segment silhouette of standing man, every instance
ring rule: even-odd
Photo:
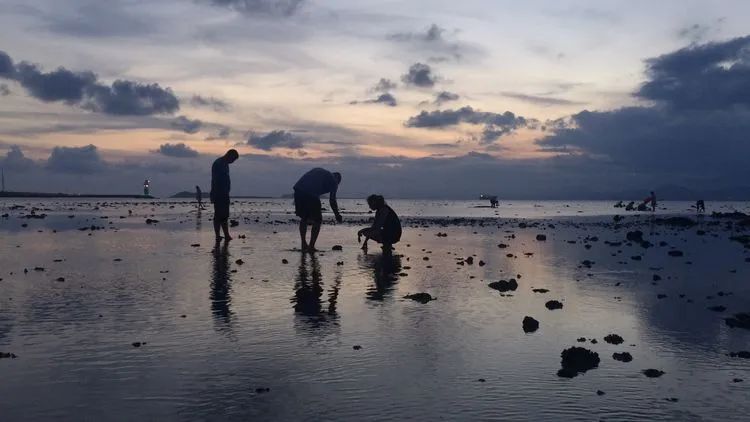
[[[220,228],[223,230],[225,242],[233,239],[229,234],[228,224],[230,203],[230,199],[229,195],[231,188],[231,184],[229,172],[229,165],[239,158],[239,154],[235,149],[231,149],[223,156],[215,160],[212,166],[212,174],[210,199],[214,206],[214,218],[213,223],[217,242],[221,240],[220,232]]]
[[[337,190],[342,178],[341,173],[331,172],[322,168],[314,168],[303,175],[294,186],[295,214],[301,218],[299,228],[301,240],[301,251],[316,252],[315,246],[322,222],[322,208],[320,196],[329,192],[330,206],[335,215],[336,221],[341,222],[342,218],[339,212],[336,196]],[[306,240],[307,228],[308,223],[312,225],[309,245]]]
[[[198,209],[200,210],[204,209],[204,207],[202,201],[202,192],[199,186],[196,185],[196,197]]]

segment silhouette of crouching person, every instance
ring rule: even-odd
[[[366,253],[368,248],[367,243],[370,239],[382,244],[382,249],[385,254],[391,253],[393,248],[393,244],[399,242],[402,234],[402,227],[398,216],[391,207],[386,204],[383,196],[374,194],[367,197],[367,202],[371,210],[376,211],[375,219],[371,227],[364,228],[358,231],[358,242],[363,236],[365,239],[362,248]]]

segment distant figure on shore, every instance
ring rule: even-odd
[[[195,185],[196,191],[196,197],[198,209],[201,210],[205,209],[202,202],[202,192],[199,186]]]
[[[644,199],[643,203],[639,207],[639,211],[642,210],[647,210],[647,206],[650,202],[651,207],[651,211],[654,212],[656,211],[657,203],[656,195],[655,195],[654,191],[651,191],[649,196],[648,197]]]
[[[480,194],[480,199],[490,200],[490,207],[492,208],[496,208],[499,204],[498,197],[494,195],[488,195],[482,194],[481,196]]]
[[[213,222],[215,234],[217,242],[221,240],[220,229],[222,229],[225,241],[233,239],[229,234],[228,222],[229,218],[230,200],[229,194],[231,189],[231,184],[229,172],[229,165],[239,158],[238,152],[234,149],[230,149],[225,155],[216,159],[212,166],[212,173],[210,199],[214,206],[214,218]]]
[[[342,179],[341,173],[331,172],[322,168],[314,168],[303,175],[294,186],[294,193],[295,213],[300,219],[299,229],[301,240],[301,251],[316,252],[315,246],[322,222],[322,208],[320,197],[328,192],[330,205],[337,222],[342,222],[342,218],[339,212],[336,196],[338,187]],[[312,225],[309,244],[306,240],[307,229],[308,224]]]
[[[393,248],[392,246],[400,240],[402,232],[401,224],[398,216],[391,207],[386,204],[383,196],[374,194],[367,197],[367,202],[371,210],[376,211],[375,219],[371,227],[361,229],[358,233],[358,242],[363,235],[365,238],[362,248],[366,252],[367,250],[367,242],[371,239],[382,244],[383,254],[390,254]]]
[[[704,200],[697,200],[696,203],[695,207],[697,212],[700,213],[704,213],[705,211],[705,205]]]

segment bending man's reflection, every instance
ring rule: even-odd
[[[295,283],[295,293],[291,301],[297,314],[307,317],[306,320],[317,326],[326,322],[328,317],[335,318],[337,302],[341,281],[341,274],[337,275],[331,288],[328,295],[328,304],[327,309],[324,308],[322,298],[324,290],[320,268],[320,264],[316,255],[301,254],[297,277]]]
[[[212,252],[213,262],[213,270],[212,274],[210,296],[212,313],[216,322],[220,324],[228,327],[231,322],[232,313],[230,308],[231,300],[231,283],[229,264],[228,242],[221,243],[217,242]]]
[[[399,278],[398,274],[402,271],[401,255],[380,254],[372,255],[363,254],[358,257],[360,267],[371,270],[373,275],[373,285],[369,287],[366,293],[368,299],[378,301],[383,301],[393,289],[395,283]]]

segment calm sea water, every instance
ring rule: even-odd
[[[395,258],[383,258],[373,246],[368,254],[358,248],[354,231],[369,215],[362,201],[342,200],[349,224],[324,226],[315,257],[292,250],[299,243],[290,200],[239,200],[235,205],[236,233],[247,237],[215,247],[209,212],[197,213],[190,202],[19,201],[0,201],[0,247],[0,352],[17,354],[17,359],[0,359],[0,420],[677,420],[745,420],[750,411],[750,360],[728,357],[728,353],[750,349],[750,332],[726,327],[723,317],[750,310],[749,251],[728,239],[739,232],[706,216],[695,229],[681,230],[652,224],[649,213],[630,214],[603,202],[501,202],[500,209],[480,208],[481,201],[390,201],[408,223]],[[559,378],[560,351],[577,344],[600,354],[599,367],[572,379]],[[636,227],[656,246],[604,245],[604,241],[620,242]],[[517,277],[520,288],[505,297],[487,286],[488,282]],[[692,213],[689,203],[664,202],[659,213]],[[707,203],[708,211],[748,210],[748,203]],[[540,321],[539,331],[525,335],[520,323],[527,314]],[[403,296],[421,291],[438,299],[422,305]],[[629,216],[621,230],[605,224],[615,213]],[[623,345],[606,344],[602,338],[613,332],[624,337]],[[666,372],[661,378],[648,379],[640,372],[651,367]],[[611,354],[626,351],[634,355],[631,363],[614,361]],[[563,301],[564,309],[549,312],[543,304],[552,299]],[[479,221],[446,223],[445,217],[487,217]],[[526,218],[531,227],[520,228],[517,216]],[[668,256],[671,249],[684,251],[682,258]],[[45,219],[25,219],[33,210]],[[724,313],[707,309],[719,305],[727,307]],[[335,243],[344,246],[341,252],[329,251]],[[582,260],[594,261],[591,268],[581,267]],[[473,265],[458,263],[473,255]],[[580,337],[599,341],[578,343]],[[160,222],[146,225],[146,217]]]

